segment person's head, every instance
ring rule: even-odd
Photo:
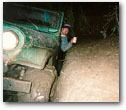
[[[71,27],[69,24],[65,24],[62,26],[61,33],[63,35],[67,35],[68,34]]]

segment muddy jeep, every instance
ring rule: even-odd
[[[55,62],[57,59],[57,55],[59,44],[60,37],[59,37],[63,19],[63,12],[57,12],[40,9],[34,7],[30,7],[14,3],[4,3],[3,6],[3,74],[3,86],[4,92],[9,91],[13,91],[17,93],[18,101],[21,102],[45,102],[49,101],[50,94],[52,87],[53,84],[57,77],[57,74],[55,68]]]

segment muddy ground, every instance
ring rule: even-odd
[[[101,39],[93,39],[79,38],[77,44],[74,44],[73,46],[66,54],[62,68],[60,74],[57,81],[55,82],[51,91],[50,97],[49,101],[54,102],[118,102],[119,100],[119,38],[117,37],[109,37],[111,38]],[[5,102],[7,101],[12,102],[16,102],[18,101],[17,97],[14,92],[5,93],[7,92],[5,90],[4,95],[6,96],[4,100]]]
[[[64,62],[64,64],[57,82],[55,85],[56,88],[54,88],[55,93],[52,99],[53,102],[118,102],[119,100],[119,38],[117,37],[109,37],[111,38],[101,39],[97,40],[99,39],[94,40],[81,38],[80,41],[78,38],[78,43],[74,45],[73,46],[67,53]]]

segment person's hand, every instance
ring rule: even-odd
[[[70,42],[72,45],[72,43],[76,43],[77,41],[77,37],[73,37]]]
[[[72,45],[73,43],[73,37],[70,42]]]

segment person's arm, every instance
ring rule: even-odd
[[[72,43],[70,41],[69,44],[66,36],[63,37],[61,37],[61,50],[64,52],[71,48],[72,47]]]

